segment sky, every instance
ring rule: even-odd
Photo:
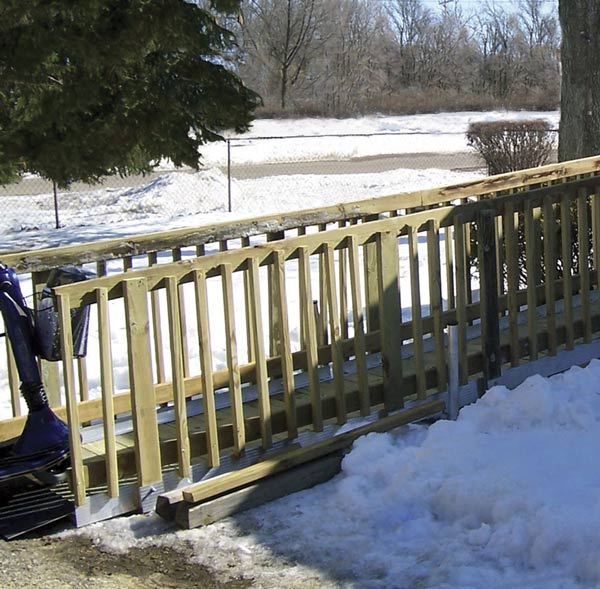
[[[190,555],[191,561],[207,566],[223,580],[234,577],[251,578],[256,589],[495,589],[588,589],[600,586],[600,471],[596,465],[600,449],[600,360],[584,368],[575,368],[551,378],[532,377],[514,390],[496,386],[475,403],[462,409],[456,422],[439,421],[432,425],[416,424],[383,434],[371,434],[357,440],[343,462],[342,472],[327,483],[202,528],[180,531],[154,514],[121,517],[77,530],[67,529],[57,532],[58,537],[74,536],[102,551],[125,553],[133,547],[167,546]],[[426,128],[440,148],[451,150],[454,136],[446,132],[467,125],[472,114],[368,119],[371,127]],[[466,178],[444,170],[398,170],[380,178],[377,190],[387,193]],[[256,134],[293,131],[307,134],[318,125],[323,134],[341,127],[366,128],[367,120],[319,122],[310,120],[257,123]],[[103,237],[110,227],[93,210],[78,229],[63,233],[47,229],[32,237],[26,232],[12,232],[33,243],[42,243],[58,233],[65,241],[81,239],[73,235],[85,229],[86,236]],[[244,194],[250,211],[266,213],[293,205],[264,197],[265,185],[237,186]],[[146,211],[145,216],[122,222],[121,231],[153,230],[183,223],[181,216],[168,220],[160,211]],[[310,185],[317,193],[307,206],[337,202],[348,197],[335,192],[327,176]],[[155,183],[126,194],[112,193],[125,210],[157,188]],[[226,212],[212,212],[186,218],[188,224],[231,218]],[[357,194],[374,182],[374,178],[344,178]],[[122,326],[116,326],[111,336],[113,346],[123,345]],[[298,186],[291,176],[277,179],[286,191]],[[528,113],[497,113],[489,117],[524,116]],[[8,390],[4,374],[0,376],[0,391]],[[99,367],[88,363],[91,379]],[[308,155],[313,147],[307,142],[304,154]],[[557,113],[546,113],[551,122]]]

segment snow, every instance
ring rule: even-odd
[[[426,588],[447,589],[516,588],[563,589],[600,587],[600,469],[596,468],[600,447],[600,361],[593,361],[585,368],[575,368],[550,378],[532,377],[513,390],[495,386],[474,404],[462,409],[456,422],[440,421],[430,426],[415,424],[384,434],[371,434],[358,440],[344,459],[342,473],[327,483],[200,529],[178,530],[155,515],[124,517],[61,533],[90,539],[99,549],[118,552],[151,544],[194,552],[194,560],[223,576],[253,579],[253,587],[275,589],[401,589]],[[235,215],[216,210],[166,220],[155,195],[173,188],[179,177],[167,175],[143,188],[112,193],[133,216],[127,221],[100,222],[92,211],[75,236],[73,230],[14,232],[4,241],[22,247],[44,243],[55,244],[184,225],[299,208],[298,202],[310,207],[341,202],[335,187],[347,181],[350,192],[367,196],[369,187],[383,194],[422,187],[443,177],[449,183],[466,177],[438,170],[423,171],[399,170],[389,173],[364,177],[308,177],[301,197],[291,191],[288,177],[276,177],[278,198],[265,199],[261,181],[247,181],[243,199]],[[253,133],[259,135],[329,133],[352,129],[354,133],[396,128],[428,130],[437,151],[450,150],[456,137],[447,132],[464,131],[469,121],[490,117],[529,117],[531,113],[466,113],[409,117],[373,117],[349,121],[257,121]],[[557,113],[535,114],[556,123]],[[211,182],[223,181],[213,170]],[[307,146],[304,156],[315,156]],[[125,339],[116,334],[112,344]],[[7,390],[6,382],[0,382],[0,390]]]

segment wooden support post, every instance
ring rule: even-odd
[[[495,210],[486,210],[481,212],[478,218],[478,251],[480,271],[480,300],[484,365],[484,377],[489,380],[500,376],[501,370],[499,312],[497,275],[496,233]]]
[[[403,375],[401,359],[402,339],[400,332],[400,326],[402,321],[401,312],[399,284],[399,265],[398,238],[396,232],[385,231],[379,234],[377,243],[379,251],[379,293],[381,324],[380,328],[381,336],[381,349],[384,379],[384,406],[387,411],[403,408],[404,403],[402,387],[403,381]]]
[[[535,208],[533,203],[530,199],[525,205],[524,221],[525,241],[525,255],[527,282],[527,311],[528,343],[529,361],[535,361],[538,357],[538,344],[537,340],[538,330],[537,307],[537,287],[539,280],[538,270],[540,257],[538,232],[535,227],[539,224],[539,209]]]
[[[138,483],[140,487],[150,486],[162,480],[160,447],[157,422],[155,389],[153,379],[149,328],[148,295],[146,279],[142,277],[123,280],[128,350],[129,374],[135,443],[135,449]]]

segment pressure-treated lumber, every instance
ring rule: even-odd
[[[259,479],[307,462],[347,447],[357,438],[372,432],[382,432],[441,412],[446,405],[441,401],[433,401],[383,418],[375,422],[307,447],[290,451],[285,457],[280,457],[263,461],[240,471],[224,474],[192,485],[183,490],[183,497],[185,501],[196,503],[242,487]]]
[[[256,483],[220,497],[198,504],[191,504],[183,501],[177,505],[173,513],[175,522],[182,528],[190,529],[210,524],[239,512],[250,509],[299,491],[304,490],[327,481],[340,472],[343,455],[342,450],[324,457],[276,474],[268,477]]]

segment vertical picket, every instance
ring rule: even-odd
[[[220,465],[220,460],[217,419],[213,380],[212,355],[210,336],[210,327],[207,296],[206,274],[201,270],[195,270],[194,279],[200,358],[202,390],[206,435],[207,456],[209,466],[214,467]]]
[[[63,366],[63,377],[67,418],[67,423],[69,431],[70,455],[71,463],[72,489],[76,506],[80,506],[86,504],[86,485],[79,425],[80,424],[73,363],[73,343],[71,327],[71,309],[68,295],[56,293],[55,298],[59,328],[61,335],[61,351]]]
[[[456,278],[456,298],[455,298],[458,339],[459,373],[459,384],[466,384],[468,380],[467,351],[467,283],[469,280],[469,269],[465,245],[465,224],[461,215],[456,215],[454,221],[454,251]]]
[[[435,342],[435,355],[437,387],[440,392],[446,390],[447,377],[445,348],[444,339],[444,328],[442,314],[442,297],[441,274],[440,251],[440,232],[439,221],[433,220],[428,223],[427,238],[427,252],[429,285],[430,307],[430,313],[433,319],[433,335]]]
[[[239,455],[244,451],[246,442],[244,415],[240,372],[237,349],[237,333],[235,321],[235,310],[233,294],[233,288],[232,269],[230,264],[223,264],[221,268],[225,326],[226,334],[226,347],[227,363],[229,374],[229,390],[232,413],[233,439],[234,452]]]
[[[305,346],[311,403],[313,427],[317,431],[323,431],[323,412],[320,393],[317,336],[316,332],[317,328],[313,308],[310,266],[310,258],[307,247],[303,246],[298,249],[300,297],[301,313],[305,331]]]
[[[186,398],[185,389],[181,326],[180,322],[182,317],[180,309],[181,305],[179,288],[177,278],[173,276],[167,276],[165,280],[167,299],[169,331],[174,409],[175,413],[174,424],[176,433],[178,460],[178,473],[180,478],[190,477],[191,469],[190,465],[191,457],[188,428]]]
[[[370,414],[370,393],[367,373],[364,317],[359,270],[359,256],[357,238],[353,235],[348,236],[348,252],[350,285],[352,298],[352,309],[354,328],[354,350],[357,374],[360,410],[362,416],[366,416]]]
[[[153,339],[154,343],[153,347],[156,370],[156,379],[158,383],[165,382],[165,363],[163,347],[163,340],[160,301],[159,290],[153,290],[150,294]],[[158,257],[157,252],[151,252],[148,256],[148,260],[149,266],[155,266],[158,262]]]
[[[251,304],[251,327],[254,341],[256,376],[256,382],[260,420],[260,426],[262,445],[265,450],[272,446],[271,408],[268,381],[268,375],[266,359],[262,315],[258,261],[254,256],[247,259],[248,267],[248,276],[249,300]]]
[[[111,338],[108,304],[108,290],[104,288],[96,288],[96,295],[100,365],[100,378],[102,394],[103,425],[108,497],[119,497],[119,481],[114,416],[114,404],[113,400],[114,390],[114,384],[112,367]]]
[[[531,362],[538,358],[538,343],[537,338],[538,330],[537,307],[537,294],[538,274],[539,254],[540,256],[536,227],[539,221],[538,210],[530,199],[525,205],[524,220],[525,242],[525,250],[527,281],[527,311],[529,358]]]
[[[423,328],[420,289],[419,272],[418,235],[417,227],[409,226],[407,228],[408,235],[409,255],[409,267],[411,291],[411,316],[413,343],[414,362],[416,378],[417,392],[418,399],[424,399],[426,395],[426,386],[423,341]]]
[[[328,302],[329,304],[330,342],[334,382],[333,381],[336,406],[337,423],[340,425],[346,422],[346,405],[344,381],[344,373],[343,366],[344,362],[339,311],[338,306],[338,294],[336,291],[336,286],[334,258],[334,250],[331,243],[324,243],[324,256],[325,282]]]
[[[570,351],[574,346],[573,289],[572,268],[573,264],[572,257],[572,242],[571,209],[570,211],[571,201],[567,192],[561,196],[560,209],[561,245],[563,298],[564,302],[564,315],[566,334],[566,348]]]
[[[274,252],[274,261],[272,274],[274,290],[274,306],[276,307],[280,330],[279,351],[281,359],[282,380],[288,437],[292,439],[297,438],[298,432],[294,391],[293,361],[291,349],[285,272],[285,258],[283,252],[278,250]]]
[[[581,300],[584,342],[587,343],[591,342],[592,336],[592,330],[590,292],[590,267],[589,224],[587,194],[586,189],[579,189],[577,199],[577,223],[580,285],[579,289]]]
[[[556,292],[555,287],[557,263],[556,226],[556,218],[554,204],[550,197],[545,197],[543,205],[543,232],[544,261],[545,277],[546,321],[548,336],[548,351],[551,356],[556,355],[557,351],[556,318]]]

